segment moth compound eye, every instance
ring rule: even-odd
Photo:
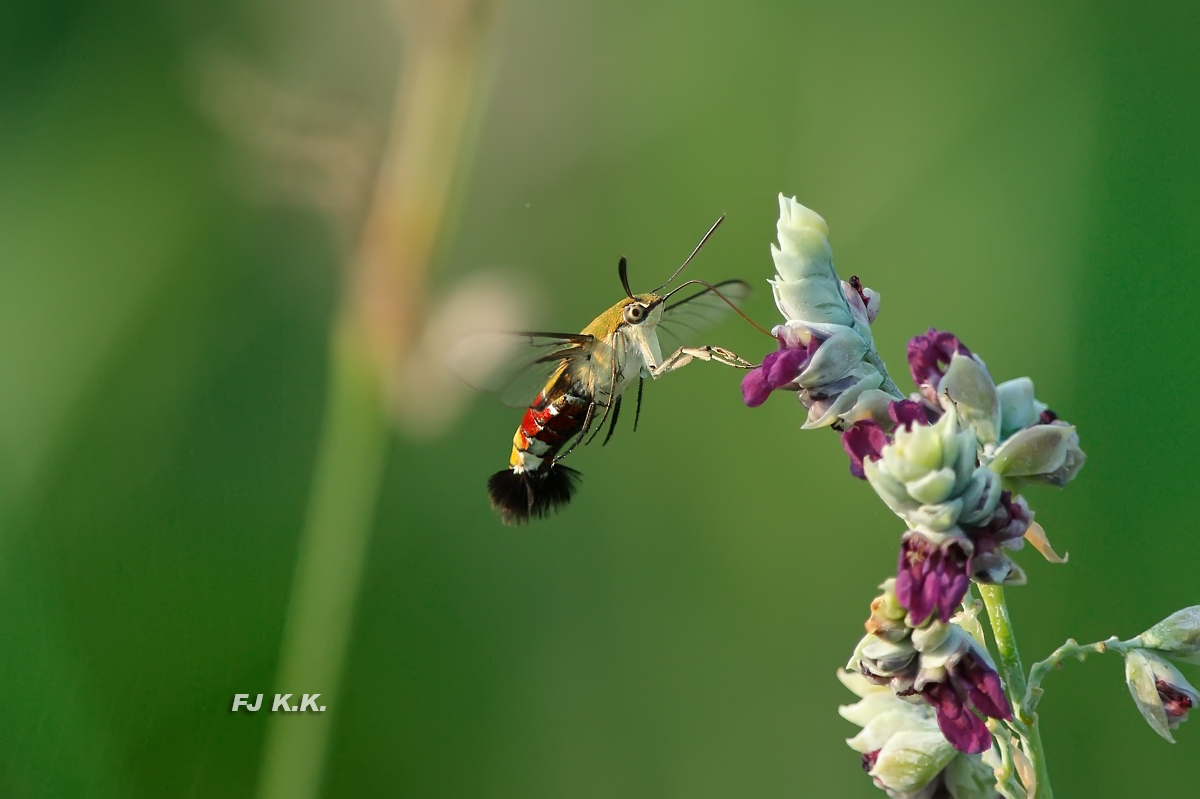
[[[633,303],[625,307],[624,314],[624,319],[629,324],[638,324],[645,320],[647,313],[647,309],[645,305]]]

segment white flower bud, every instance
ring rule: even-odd
[[[1146,647],[1160,651],[1171,657],[1191,663],[1200,664],[1200,605],[1182,609],[1172,614],[1140,635],[1137,639]]]
[[[868,773],[889,796],[908,799],[925,796],[929,792],[947,790],[954,799],[992,799],[995,794],[992,770],[999,762],[994,748],[982,756],[960,754],[940,732],[933,708],[925,702],[910,702],[895,696],[889,687],[874,685],[855,672],[838,671],[839,680],[861,698],[859,702],[839,708],[839,715],[864,729],[846,742],[851,748],[867,757]]]
[[[918,730],[914,729],[899,731],[893,734],[879,750],[875,763],[868,773],[885,789],[896,794],[907,795],[920,790],[936,779],[958,753],[932,723],[932,729]]]
[[[1044,478],[1057,473],[1066,465],[1071,448],[1078,451],[1078,438],[1073,426],[1057,424],[1041,424],[1021,430],[1003,443],[996,451],[989,466],[1004,478]]]
[[[1002,439],[1006,439],[1014,433],[1039,421],[1040,415],[1049,407],[1035,399],[1033,381],[1027,376],[1006,381],[996,386],[1000,406],[1001,418],[1000,430]]]
[[[913,425],[911,429],[897,428],[892,442],[884,447],[880,460],[865,460],[863,466],[866,477],[884,501],[914,529],[945,531],[955,525],[964,507],[963,496],[970,493],[973,509],[977,512],[978,503],[987,499],[981,492],[991,493],[986,485],[977,486],[975,492],[969,492],[976,466],[976,439],[971,429],[960,430],[955,410],[951,407],[935,425]]]
[[[998,441],[1001,424],[1001,411],[996,387],[986,368],[976,358],[955,353],[952,357],[946,372],[938,386],[939,398],[943,405],[947,402],[952,404],[965,424],[973,428],[979,441],[984,444],[992,444]]]
[[[821,216],[796,201],[780,194],[780,215],[777,225],[779,246],[772,245],[771,251],[777,272],[776,279],[771,282],[778,307],[787,319],[819,324],[853,325],[853,318],[833,266],[828,227]]]

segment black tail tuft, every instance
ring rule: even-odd
[[[515,526],[525,523],[532,517],[545,517],[569,502],[581,478],[581,474],[572,468],[560,465],[553,465],[533,472],[515,472],[510,469],[505,469],[495,473],[488,479],[488,493],[493,508],[500,513],[502,520],[506,525]]]
[[[549,469],[540,472],[542,483],[536,488],[533,512],[539,517],[548,516],[559,508],[569,503],[582,477],[580,472],[569,467],[553,464]]]

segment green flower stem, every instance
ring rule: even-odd
[[[294,582],[284,631],[276,690],[295,694],[289,704],[298,706],[301,693],[321,693],[317,705],[329,707],[325,713],[271,713],[257,795],[262,799],[311,799],[319,794],[332,718],[338,707],[339,689],[353,624],[355,606],[366,561],[373,518],[389,437],[378,374],[367,341],[352,319],[344,316],[333,331],[327,402],[310,501],[300,543]]]
[[[997,739],[998,748],[1001,756],[1001,767],[995,771],[996,783],[996,789],[1004,799],[1026,799],[1026,793],[1016,778],[1012,755],[1012,737],[1011,732],[1004,724],[997,720],[993,719],[988,721],[988,728]]]
[[[1122,642],[1115,635],[1107,640],[1080,646],[1074,639],[1069,639],[1045,659],[1034,664],[1031,668],[1023,705],[1030,714],[1034,712],[1043,692],[1040,686],[1043,679],[1051,670],[1057,668],[1069,657],[1074,657],[1081,661],[1085,660],[1088,654],[1101,654],[1111,651],[1122,652],[1138,646],[1137,640]]]
[[[1035,785],[1029,792],[1030,799],[1053,799],[1047,764],[1036,714],[1026,708],[1024,702],[1027,691],[1027,684],[1016,641],[1009,617],[1002,586],[980,584],[979,590],[988,614],[999,656],[1001,673],[1014,713],[1013,726],[1022,739],[1022,748],[1032,767]]]

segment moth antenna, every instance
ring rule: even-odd
[[[643,379],[639,374],[638,385],[637,403],[635,413],[635,418],[633,427],[633,431],[636,432],[639,419],[640,419],[640,412],[642,400]]]
[[[623,256],[621,256],[618,265],[618,272],[624,290],[628,298],[633,299],[633,295],[631,291],[627,273],[627,259]]]
[[[722,214],[704,235],[691,253],[663,284],[653,290],[655,292],[670,284],[678,275],[692,260],[723,221],[726,214]]]

